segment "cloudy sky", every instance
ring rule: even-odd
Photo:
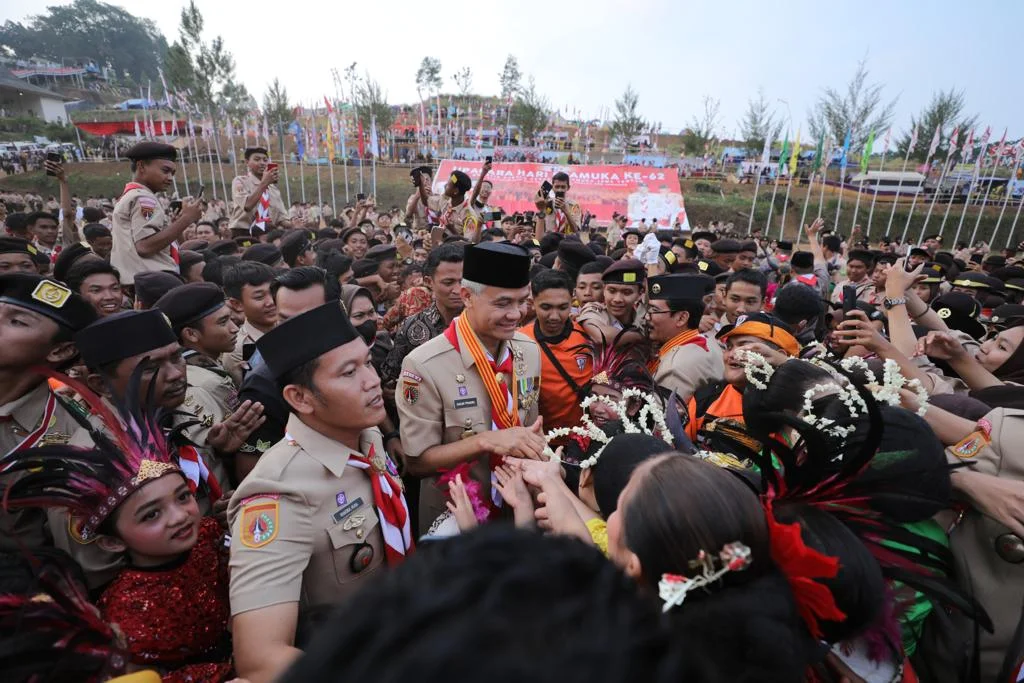
[[[354,62],[384,86],[392,103],[416,100],[414,76],[423,55],[440,58],[447,89],[456,90],[450,76],[466,65],[473,69],[473,92],[488,94],[498,92],[498,75],[508,53],[513,54],[554,107],[597,118],[630,83],[639,93],[642,113],[674,133],[699,113],[704,94],[721,99],[721,135],[734,136],[748,100],[761,87],[780,115],[806,130],[806,113],[825,86],[844,87],[861,59],[867,59],[872,81],[884,84],[885,97],[898,99],[894,124],[899,132],[937,89],[963,88],[970,108],[998,136],[1008,125],[1011,137],[1024,135],[1019,64],[1015,55],[1024,18],[1024,3],[1008,0],[901,2],[870,0],[825,3],[806,0],[706,2],[687,0],[580,0],[461,3],[452,4],[405,1],[324,3],[311,0],[228,2],[221,0],[196,0],[211,36],[220,34],[236,58],[240,78],[259,99],[274,76],[282,80],[293,98],[308,102],[334,92],[330,69],[342,71]],[[176,36],[182,0],[111,0],[131,12],[152,18],[170,41]],[[5,0],[0,7],[0,19],[20,19],[40,9],[39,0]]]

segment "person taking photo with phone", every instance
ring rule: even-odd
[[[540,234],[551,232],[557,232],[563,234],[572,234],[581,231],[583,215],[582,206],[567,198],[567,194],[570,189],[570,179],[568,173],[562,172],[553,174],[549,192],[540,191],[535,201],[537,209],[537,221]]]
[[[285,229],[291,228],[292,224],[278,188],[279,170],[276,164],[270,162],[267,149],[263,147],[248,147],[244,152],[248,173],[234,178],[232,184],[232,208],[230,228],[247,230],[252,236],[278,228]]]
[[[113,246],[109,260],[120,274],[122,285],[133,290],[136,274],[152,271],[166,271],[179,272],[179,255],[177,243],[186,229],[199,220],[203,211],[202,197],[185,199],[176,215],[172,216],[165,212],[156,194],[170,189],[176,170],[177,151],[173,146],[155,142],[141,142],[130,148],[126,154],[131,163],[133,178],[125,187],[122,195],[115,205],[111,219]]]

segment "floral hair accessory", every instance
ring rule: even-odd
[[[739,349],[734,352],[734,356],[743,363],[746,377],[749,384],[754,387],[761,390],[765,390],[774,373],[774,368],[764,356],[755,352],[743,349]]]
[[[869,388],[873,396],[878,402],[892,406],[900,406],[902,401],[900,394],[901,389],[906,388],[915,392],[919,405],[917,414],[923,416],[927,410],[929,395],[918,379],[908,379],[901,373],[898,362],[891,359],[886,359],[883,366],[883,376],[880,385],[876,376],[862,357],[855,356],[841,360],[840,365],[846,372],[861,371],[869,382]]]
[[[642,433],[662,438],[670,448],[673,444],[671,433],[666,423],[665,413],[656,397],[648,393],[632,388],[627,388],[622,393],[621,399],[617,401],[607,396],[592,394],[582,401],[580,405],[583,410],[582,425],[551,430],[547,433],[546,438],[549,443],[558,438],[573,434],[601,443],[602,447],[590,457],[579,463],[581,470],[593,467],[611,438],[591,420],[588,410],[596,401],[608,406],[622,423],[625,433]],[[635,398],[643,403],[635,422],[628,417],[628,408],[630,400]],[[545,447],[545,454],[554,461],[557,457],[550,447]],[[655,425],[654,433],[644,427],[648,419]]]
[[[697,569],[700,573],[693,577],[676,574],[663,574],[659,583],[659,596],[663,603],[663,613],[675,607],[681,605],[690,591],[699,588],[705,588],[718,581],[728,573],[747,569],[752,562],[751,551],[749,547],[737,541],[724,546],[717,556],[713,556],[701,550],[697,558],[689,563],[691,569]]]

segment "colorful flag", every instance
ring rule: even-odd
[[[140,130],[138,121],[136,116],[133,114],[134,130],[134,136],[136,140],[140,140],[141,138]]]
[[[798,161],[800,152],[800,137],[801,131],[798,127],[798,132],[790,155],[789,166],[789,174],[792,178],[796,171]]]
[[[787,131],[782,148],[780,152],[780,155],[777,173],[781,176],[783,170],[785,166],[788,159],[787,155],[789,147],[788,134],[788,129]]]
[[[864,175],[868,169],[869,159],[872,153],[875,135],[875,131],[873,129],[869,134],[863,151],[861,156],[860,171]]]
[[[763,151],[761,157],[761,164],[766,165],[770,164],[770,154],[773,140],[772,139],[770,132],[767,133],[765,141]]]
[[[268,148],[271,146],[270,142],[268,122],[265,114],[262,118],[262,134],[266,144]]]
[[[884,162],[884,157],[887,153],[889,149],[891,136],[891,130],[892,132],[891,125],[887,130],[886,135],[883,142],[883,152],[882,150],[883,158]]]
[[[376,128],[375,121],[371,113],[371,130],[370,145],[371,153],[375,158],[380,156],[378,133]]]
[[[811,171],[813,173],[817,171],[821,168],[822,158],[824,151],[824,144],[825,134],[823,130],[819,137],[816,148],[814,160]]]
[[[848,164],[848,155],[851,143],[852,128],[847,130],[841,152],[840,166],[841,172],[841,176],[845,177]]]
[[[958,147],[959,135],[959,128],[955,127],[951,135],[949,143],[949,148],[947,154],[947,159],[953,156],[956,152]]]
[[[912,153],[916,147],[918,140],[919,127],[916,123],[913,128],[910,140],[908,147],[908,153]]]
[[[936,152],[941,141],[941,124],[937,124],[932,141],[928,150],[927,158],[930,159]]]
[[[361,119],[358,123],[357,141],[358,145],[358,151],[360,159],[364,158],[365,154],[365,149],[363,129],[363,125]]]
[[[974,138],[974,132],[972,128],[962,148],[962,163],[970,163],[973,156]]]

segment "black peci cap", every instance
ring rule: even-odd
[[[202,282],[186,284],[171,290],[164,295],[154,304],[153,308],[162,311],[168,318],[174,331],[179,334],[181,329],[198,322],[207,316],[219,311],[225,305],[225,296],[220,287],[213,283]]]
[[[288,233],[281,239],[280,246],[280,250],[285,261],[290,266],[294,267],[298,258],[305,252],[312,248],[309,232],[302,230],[293,230]]]
[[[85,256],[90,255],[95,256],[89,248],[79,242],[76,242],[61,251],[54,263],[53,272],[53,277],[62,282],[66,281],[67,275],[72,266],[80,259]]]
[[[139,304],[146,309],[152,308],[155,303],[165,294],[175,288],[184,285],[183,280],[176,274],[166,271],[147,271],[136,275],[134,283],[136,298]]]
[[[488,286],[510,289],[518,289],[529,285],[531,261],[527,251],[520,247],[506,242],[490,242],[467,246],[464,253],[463,276],[465,280]]]
[[[571,239],[564,239],[558,244],[557,253],[559,261],[574,270],[578,270],[585,264],[593,261],[597,258],[595,252],[588,246],[577,240]]]
[[[166,315],[161,311],[153,309],[142,311],[127,311],[102,318],[75,334],[74,340],[85,363],[89,368],[94,369],[160,348],[176,342],[177,338]]]
[[[709,291],[714,289],[714,282],[712,278],[702,275],[679,274],[681,275],[665,275],[653,277],[648,280],[647,290],[650,299],[671,300],[701,300]]]
[[[75,331],[82,329],[96,320],[97,314],[91,305],[65,285],[54,280],[37,275],[26,273],[11,273],[0,277],[0,302],[26,309],[47,317],[63,327]]]
[[[17,253],[26,254],[30,256],[35,256],[39,251],[30,241],[15,237],[0,237],[0,254],[13,253]]]
[[[382,262],[395,259],[397,253],[397,248],[395,245],[387,244],[378,244],[368,249],[365,255],[366,258]]]
[[[276,379],[338,347],[361,338],[338,301],[332,301],[284,321],[262,336],[257,342],[257,348],[271,372]]]
[[[270,266],[275,266],[283,261],[282,251],[272,243],[256,243],[249,247],[242,253],[242,261],[254,261],[263,263]]]

